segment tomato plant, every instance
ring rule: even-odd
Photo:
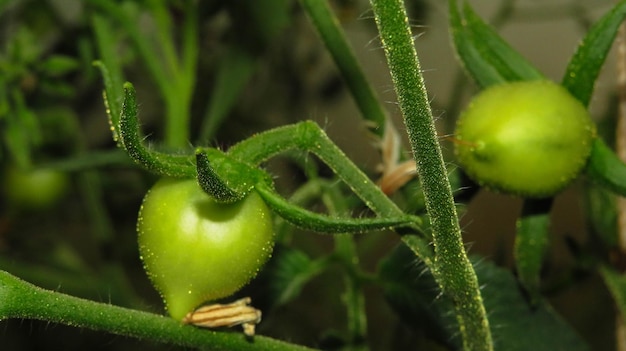
[[[561,86],[544,80],[500,84],[487,89],[475,97],[458,121],[456,132],[456,153],[458,161],[467,173],[471,177],[481,185],[507,193],[528,197],[547,197],[553,195],[568,185],[580,173],[591,151],[592,142],[595,137],[595,127],[585,107]]]
[[[219,203],[202,191],[195,179],[164,179],[158,182],[145,197],[140,211],[138,225],[140,253],[146,270],[151,280],[164,299],[169,314],[178,321],[202,303],[231,295],[252,279],[271,254],[273,246],[273,227],[270,212],[261,198],[254,191],[238,202],[230,204]]]

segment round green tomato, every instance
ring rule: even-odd
[[[41,169],[23,170],[14,166],[6,167],[3,177],[3,193],[8,204],[19,208],[31,210],[39,210],[48,208],[54,205],[67,191],[69,184],[68,178],[66,174],[59,171],[48,169]]]
[[[459,118],[455,133],[456,140],[455,151],[458,161],[469,176],[482,186],[506,193],[527,197],[539,198],[552,196],[561,190],[577,177],[588,159],[595,134],[595,127],[585,107],[561,86],[549,81],[527,81],[503,84],[488,88],[475,97],[467,109]]]
[[[257,193],[253,192],[241,201],[231,204],[218,203],[211,197],[201,190],[195,179],[187,180],[162,179],[145,196],[139,215],[138,228],[140,254],[149,277],[164,299],[169,314],[176,319],[180,319],[204,302],[229,296],[249,282],[271,255],[274,241],[271,212]]]

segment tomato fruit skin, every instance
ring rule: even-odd
[[[257,193],[252,192],[241,201],[231,204],[221,204],[202,191],[195,179],[186,180],[162,179],[146,194],[139,214],[138,227],[140,256],[150,279],[163,298],[169,314],[174,318],[180,320],[187,314],[204,302],[229,296],[249,282],[271,255],[274,241],[273,224],[270,211]]]
[[[501,192],[525,197],[540,198],[552,196],[562,190],[576,178],[588,159],[596,132],[595,126],[585,107],[560,85],[549,81],[526,81],[502,84],[488,88],[475,97],[458,120],[455,135],[455,152],[459,163],[470,177],[482,186]]]

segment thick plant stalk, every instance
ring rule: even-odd
[[[409,137],[432,226],[435,255],[433,274],[442,290],[454,303],[456,315],[463,341],[463,350],[493,350],[493,345],[486,312],[482,300],[476,275],[464,249],[460,228],[452,194],[439,144],[419,63],[410,32],[406,13],[402,0],[371,0],[374,13],[398,98],[399,106],[403,114]]]
[[[261,336],[255,336],[252,340],[239,333],[228,333],[202,329],[183,324],[171,318],[141,311],[128,309],[108,304],[91,301],[36,287],[4,271],[0,271],[0,321],[11,318],[42,320],[77,327],[104,331],[115,334],[197,349],[226,350],[265,350],[288,351],[304,351],[313,349]]]

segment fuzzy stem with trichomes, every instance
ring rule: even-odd
[[[195,165],[190,156],[182,155],[177,156],[154,151],[145,146],[139,130],[136,97],[132,84],[126,83],[124,87],[125,94],[118,132],[121,145],[135,162],[153,173],[180,178],[198,178],[202,188],[217,199],[223,202],[235,201],[254,187],[275,212],[294,224],[305,228],[327,233],[358,232],[401,226],[407,226],[419,231],[420,218],[403,213],[347,158],[314,122],[303,122],[258,134],[232,148],[230,153],[225,154],[218,150],[209,148],[197,150],[196,158],[200,163]],[[354,188],[357,193],[380,217],[374,218],[334,218],[312,212],[291,204],[275,192],[265,173],[256,167],[267,158],[294,148],[298,148],[315,153],[330,161],[329,166],[344,175],[343,179],[348,184],[357,183]],[[381,203],[385,200],[392,209],[384,212],[376,211],[372,204]],[[221,174],[210,165],[211,161],[222,172],[227,172]],[[209,151],[213,160],[209,159]],[[422,246],[426,249],[425,242]]]
[[[53,291],[42,289],[24,281],[4,271],[0,271],[0,320],[11,318],[42,320],[72,326],[104,331],[119,335],[194,348],[205,348],[209,347],[213,350],[264,350],[303,351],[312,349],[257,335],[251,340],[240,334],[210,331],[182,324],[172,318],[150,313],[82,299]]]
[[[493,345],[487,315],[482,300],[476,274],[465,252],[453,197],[436,132],[423,77],[420,71],[420,66],[409,28],[407,14],[402,0],[371,0],[376,21],[398,99],[407,129],[426,203],[427,209],[431,222],[435,255],[433,274],[443,292],[454,302],[456,315],[463,341],[464,350],[493,350]]]
[[[311,121],[304,121],[297,124],[276,128],[253,136],[231,147],[228,154],[237,159],[244,160],[257,165],[283,152],[294,149],[311,152],[317,156],[337,174],[366,205],[380,217],[399,218],[407,215],[391,200],[333,143],[319,126]],[[409,234],[403,231],[402,240],[408,246],[428,265],[432,265],[432,249],[425,239],[426,235],[421,225],[422,221],[415,217]]]

